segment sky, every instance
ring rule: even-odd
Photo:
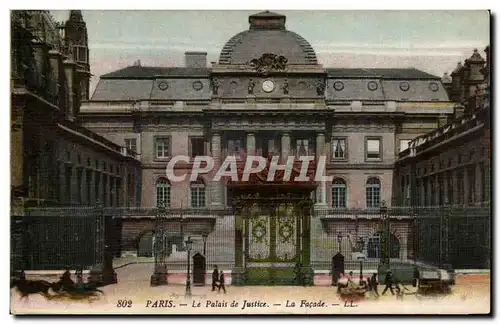
[[[413,67],[441,77],[445,71],[450,73],[458,63],[470,57],[475,47],[485,56],[483,50],[490,42],[490,27],[489,12],[485,10],[410,11],[339,10],[335,11],[300,10],[272,10],[287,16],[287,29],[296,32],[309,41],[324,67],[366,68],[398,68]],[[100,75],[132,65],[138,59],[143,66],[184,66],[184,51],[208,51],[208,62],[217,61],[222,47],[233,35],[249,28],[248,15],[261,11],[227,10],[186,10],[182,11],[134,10],[82,10],[87,25],[89,40],[92,78],[91,89],[95,88]],[[69,10],[50,10],[57,21],[68,20]]]

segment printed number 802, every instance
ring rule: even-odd
[[[132,306],[132,301],[130,300],[118,300],[116,307],[123,308],[131,308]]]

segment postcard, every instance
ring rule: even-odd
[[[15,10],[11,12],[11,157],[10,260],[11,314],[88,314],[239,315],[252,314],[347,315],[491,314],[492,196],[492,163],[490,89],[490,11],[398,11],[217,11]]]

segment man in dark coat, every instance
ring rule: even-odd
[[[388,270],[385,277],[385,287],[382,293],[383,296],[387,291],[389,288],[390,290],[392,295],[395,295],[393,288],[394,279],[391,270]]]
[[[377,273],[373,273],[371,277],[368,280],[368,286],[371,292],[372,291],[375,295],[377,297],[379,297],[378,288]]]
[[[222,288],[224,292],[224,294],[226,294],[225,283],[224,274],[222,270],[221,270],[219,274],[219,280],[218,291],[219,293],[221,288]]]
[[[219,280],[219,273],[217,265],[215,265],[214,268],[212,275],[212,291],[215,291],[215,288],[218,286],[217,283]]]

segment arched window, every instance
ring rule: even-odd
[[[333,180],[332,187],[332,207],[335,208],[346,208],[347,196],[347,188],[346,183],[343,179],[339,178],[337,178]]]
[[[380,180],[377,178],[371,177],[373,178],[369,178],[366,184],[366,206],[369,208],[379,207],[380,206],[381,196],[381,187]]]
[[[367,254],[368,258],[378,258],[382,257],[382,252],[381,250],[382,246],[381,241],[383,232],[379,232],[369,238],[367,246]],[[389,258],[399,258],[400,250],[400,245],[399,241],[395,235],[391,233],[389,236],[389,250],[388,252]]]
[[[205,194],[205,185],[203,181],[199,178],[198,177],[197,181],[191,182],[190,186],[191,196],[190,204],[191,202],[191,207],[196,208],[200,208],[205,207],[206,203]]]
[[[156,203],[157,207],[158,207],[162,206],[167,208],[170,207],[170,184],[167,179],[163,178],[160,178],[156,183]]]

